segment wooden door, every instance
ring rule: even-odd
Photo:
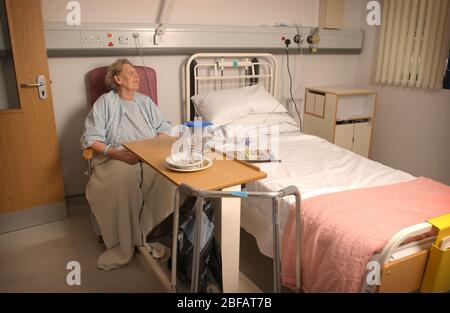
[[[37,224],[64,217],[66,214],[62,174],[60,164],[52,99],[40,0],[1,0],[0,4],[6,9],[6,17],[2,16],[4,26],[9,27],[10,47],[9,53],[11,56],[16,83],[9,86],[17,89],[18,105],[1,103],[0,108],[0,233]],[[40,74],[44,77],[47,94],[46,99],[40,99],[38,88],[28,85],[37,83],[37,78]],[[7,101],[15,102],[15,99],[6,97]],[[3,55],[8,54],[8,49],[5,47]]]

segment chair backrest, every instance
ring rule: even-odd
[[[100,96],[108,91],[105,85],[105,77],[108,67],[100,67],[92,70],[88,73],[88,85],[89,95],[88,97],[91,107]],[[153,68],[140,66],[135,66],[137,71],[140,76],[140,84],[138,92],[139,92],[148,96],[152,99],[155,104],[158,104],[157,97],[157,82],[156,73]]]

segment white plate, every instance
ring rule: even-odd
[[[172,170],[180,172],[194,172],[204,170],[212,166],[213,162],[210,158],[206,157],[205,158],[201,167],[197,166],[192,166],[189,168],[180,168],[174,167],[169,164],[167,164],[167,167]]]
[[[190,157],[183,153],[175,153],[177,154],[172,154],[168,157],[166,159],[167,164],[172,167],[181,169],[186,168],[191,168],[191,167],[200,165],[204,160],[203,156],[199,154],[195,155],[198,160],[199,161],[190,162]]]

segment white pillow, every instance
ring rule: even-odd
[[[279,125],[287,124],[296,126],[298,129],[298,124],[293,117],[286,113],[274,113],[272,114],[250,114],[244,117],[235,120],[228,124],[235,125],[239,124],[244,125],[266,126]]]
[[[252,114],[275,113],[283,113],[287,112],[286,108],[271,95],[270,95],[262,85],[254,85],[250,87],[250,91],[248,96],[248,100],[252,109]]]
[[[228,123],[238,118],[250,114],[251,110],[250,104],[242,100],[242,89],[229,89],[227,90],[212,91],[202,95],[196,95],[191,98],[198,113],[207,121],[213,123],[213,127],[218,127]]]
[[[191,98],[193,101],[197,111],[203,118],[212,123],[214,127],[219,127],[247,114],[270,113],[282,113],[288,111],[279,102],[268,93],[262,85],[253,85],[248,87],[233,89],[228,89],[216,91],[212,91],[202,95],[196,95]]]
[[[274,113],[272,114],[250,114],[243,117],[239,118],[234,121],[227,124],[222,127],[223,131],[226,133],[226,137],[231,137],[244,138],[250,133],[256,133],[260,135],[271,131],[270,126],[277,125],[280,133],[291,132],[299,132],[299,126],[297,122],[289,115],[285,113]],[[244,133],[242,134],[237,134],[236,132],[243,129]]]

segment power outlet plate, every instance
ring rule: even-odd
[[[286,98],[286,105],[287,109],[290,114],[294,113],[295,115],[297,114],[295,110],[294,103],[291,98]],[[297,106],[297,108],[301,113],[303,106],[303,98],[294,98],[295,102]]]

